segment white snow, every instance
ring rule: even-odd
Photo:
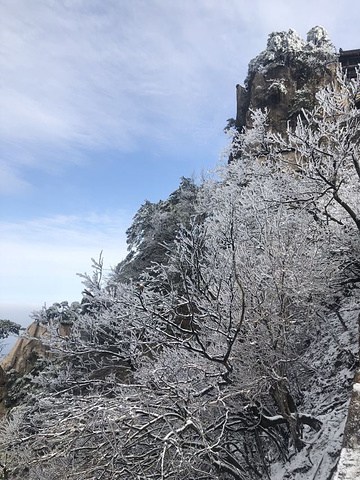
[[[307,37],[307,43],[311,43],[315,46],[321,47],[330,50],[328,51],[333,51],[333,46],[326,30],[321,26],[315,26],[308,32]]]
[[[325,29],[319,25],[311,29],[307,35],[307,41],[304,41],[292,28],[288,31],[274,32],[269,35],[266,50],[249,62],[249,73],[245,82],[246,84],[255,72],[260,72],[264,74],[271,68],[280,65],[285,65],[294,60],[298,63],[312,67],[324,65],[336,59],[335,48],[332,44]]]
[[[353,386],[353,390],[358,393],[360,393],[360,383],[355,383]]]
[[[344,448],[342,450],[337,470],[333,480],[353,480],[360,479],[360,447],[354,449],[348,449]]]

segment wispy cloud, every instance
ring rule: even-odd
[[[22,179],[18,171],[12,167],[12,165],[7,162],[0,160],[0,191],[6,195],[11,194],[14,192],[24,192],[29,190],[29,185],[26,181]]]
[[[105,149],[109,147],[125,152],[139,149],[146,138],[172,144],[185,131],[201,129],[212,102],[217,102],[211,79],[225,77],[238,68],[231,57],[236,53],[236,48],[229,38],[229,34],[240,38],[244,32],[237,30],[228,10],[211,1],[187,2],[135,0],[131,2],[101,1],[50,1],[28,2],[24,0],[4,0],[2,12],[3,27],[3,78],[5,86],[0,96],[0,106],[6,120],[1,131],[3,161],[12,165],[13,174],[22,169],[24,164],[51,170],[53,164],[63,164],[67,161],[80,161],[90,149]]]
[[[32,2],[25,0],[2,0],[2,60],[4,88],[0,96],[0,104],[5,120],[1,128],[2,161],[11,166],[13,176],[19,175],[18,188],[24,187],[25,178],[20,179],[24,164],[48,170],[83,160],[90,150],[105,150],[110,147],[121,152],[137,151],[149,139],[155,144],[176,145],[180,136],[198,135],[209,139],[219,132],[219,125],[214,123],[212,117],[221,114],[223,123],[235,109],[232,88],[245,77],[247,61],[265,47],[267,34],[274,30],[295,27],[302,35],[316,23],[323,23],[325,27],[335,27],[344,8],[339,11],[338,2],[321,0],[315,3],[309,0],[289,2],[285,0],[266,1],[228,0],[222,3],[217,0],[178,1],[172,0],[133,0],[128,2],[91,0],[40,0]]]
[[[41,218],[19,223],[4,222],[0,224],[2,235],[0,241],[1,261],[2,266],[0,274],[0,290],[1,294],[0,303],[9,304],[19,301],[23,303],[51,303],[55,301],[80,299],[81,283],[76,274],[91,271],[91,257],[98,257],[100,251],[104,250],[105,268],[109,268],[116,265],[126,254],[125,243],[125,229],[129,221],[128,215],[120,211],[107,215],[90,214],[86,216],[58,216],[51,218]]]

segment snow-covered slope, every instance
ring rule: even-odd
[[[355,368],[358,356],[358,310],[356,305],[350,303],[339,312],[344,324],[340,322],[338,315],[333,314],[327,318],[319,319],[316,335],[317,341],[312,343],[313,347],[307,351],[303,358],[303,378],[307,377],[307,389],[304,395],[303,408],[308,411],[312,411],[313,415],[323,423],[319,432],[309,429],[303,432],[306,446],[299,452],[290,454],[287,463],[273,465],[271,476],[271,480],[328,480],[332,479],[336,469],[343,442],[344,429],[347,417]],[[334,480],[354,480],[359,477],[353,474],[359,465],[359,459],[348,449],[342,452],[341,468]]]

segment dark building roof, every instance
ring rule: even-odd
[[[339,61],[341,64],[344,71],[346,71],[348,78],[356,78],[356,67],[359,67],[360,61],[360,49],[344,50],[340,49],[339,54]]]

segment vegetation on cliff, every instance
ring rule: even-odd
[[[316,26],[309,31],[307,35],[307,39],[305,42],[292,28],[287,32],[273,32],[269,36],[266,50],[262,52],[249,63],[249,69],[248,76],[245,83],[249,83],[257,71],[264,74],[275,67],[287,65],[297,70],[302,70],[303,79],[314,73],[314,70],[319,71],[323,70],[336,60],[336,51],[325,29],[320,26]]]

